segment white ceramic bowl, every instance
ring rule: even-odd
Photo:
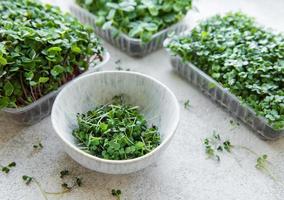
[[[69,83],[58,95],[54,103],[51,115],[52,124],[54,129],[62,142],[66,152],[76,161],[87,168],[100,172],[111,174],[126,174],[140,170],[155,162],[162,154],[170,142],[176,130],[179,120],[179,107],[178,102],[175,96],[165,85],[154,79],[148,76],[133,72],[121,72],[115,71],[113,72],[99,72],[86,75],[79,78]],[[72,135],[72,130],[77,127],[76,114],[87,112],[95,107],[109,102],[116,95],[125,94],[129,104],[139,106],[149,123],[157,126],[161,135],[161,144],[155,149],[149,153],[141,157],[127,160],[110,160],[102,159],[87,153],[77,147],[75,139]]]

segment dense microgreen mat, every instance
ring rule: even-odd
[[[122,32],[128,35],[133,38],[137,38],[143,40],[141,41],[147,42],[151,39],[152,35],[176,23],[182,19],[185,15],[192,5],[192,0],[122,0],[76,0],[79,5],[84,8],[88,10],[95,15],[96,21],[96,25],[105,29],[109,28],[114,27],[116,31]]]
[[[167,46],[173,53],[192,63],[205,72],[217,81],[227,88],[243,102],[253,108],[257,114],[264,116],[275,129],[283,129],[284,125],[284,35],[275,33],[260,26],[251,18],[239,12],[237,13],[229,13],[222,17],[218,15],[202,22],[188,34],[183,36],[175,36]]]
[[[141,113],[140,115],[139,107],[125,104],[123,98],[120,96],[116,96],[112,103],[99,106],[85,113],[77,115],[78,128],[73,131],[73,136],[76,138],[80,148],[91,154],[105,159],[116,160],[121,160],[130,159],[142,156],[150,152],[160,144],[160,136],[157,127],[153,125],[149,127],[145,118]]]
[[[35,101],[41,97],[54,90],[75,77],[79,74],[88,69],[89,63],[95,63],[102,59],[103,48],[91,29],[83,26],[74,18],[68,14],[62,14],[59,9],[48,5],[43,5],[32,0],[8,0],[4,1],[0,1],[0,96],[0,108],[9,107],[19,107],[27,105]]]

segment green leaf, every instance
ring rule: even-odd
[[[47,77],[40,77],[38,81],[38,83],[41,83],[39,84],[44,83],[48,82],[49,78]]]
[[[55,65],[51,71],[52,76],[56,77],[61,74],[65,71],[64,67],[63,67],[59,65]]]
[[[81,53],[81,49],[76,45],[74,43],[74,46],[73,44],[71,48],[72,52],[77,53]]]
[[[0,109],[2,109],[8,106],[9,104],[9,98],[7,97],[0,97]]]
[[[108,0],[98,3],[98,1],[94,1],[86,3],[84,0],[78,0],[75,2],[82,7],[86,9],[95,16],[96,25],[103,28],[104,30],[113,28],[119,31],[119,33],[123,33],[132,37],[143,40],[141,42],[145,42],[149,41],[149,34],[154,34],[167,28],[180,21],[187,13],[192,7],[192,0],[188,0],[184,1],[180,0],[176,1],[162,0],[143,0],[139,1],[131,0],[120,1]],[[156,27],[150,27],[151,30],[146,30],[148,29],[143,26],[148,23],[156,24]]]
[[[46,51],[51,52],[61,52],[62,50],[62,48],[58,47],[51,47]]]
[[[7,81],[4,86],[5,97],[6,96],[11,96],[12,95],[14,90],[14,86],[12,85],[10,81]]]
[[[144,43],[146,43],[150,41],[151,41],[152,37],[152,33],[148,32],[144,32],[141,34],[141,38]]]
[[[34,77],[34,73],[31,71],[27,72],[26,71],[24,75],[26,79],[26,80],[31,81],[33,78]]]
[[[7,60],[1,56],[0,57],[0,64],[2,65],[6,65],[7,64]]]

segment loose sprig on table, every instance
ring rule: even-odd
[[[130,68],[125,68],[121,66],[121,60],[119,59],[115,61],[115,64],[118,65],[114,68],[117,70],[120,71],[131,71]]]
[[[6,107],[13,108],[25,106],[37,100],[48,93],[57,89],[64,84],[88,69],[89,64],[95,64],[103,59],[103,48],[100,42],[95,35],[92,29],[84,26],[76,19],[68,14],[64,14],[57,8],[50,5],[45,5],[33,0],[6,0],[0,2],[0,21],[1,31],[0,54],[0,109]]]
[[[241,13],[229,13],[222,17],[218,15],[202,22],[187,35],[173,37],[171,41],[167,46],[174,54],[179,55],[183,59],[190,62],[205,72],[226,88],[227,88],[243,102],[253,108],[256,113],[266,118],[268,122],[272,125],[274,129],[280,129],[284,128],[284,89],[283,85],[284,73],[284,35],[273,33],[256,24],[254,20]]]
[[[95,18],[96,25],[105,29],[116,28],[112,30],[117,34],[120,32],[124,33],[133,38],[137,38],[142,40],[143,42],[147,42],[151,40],[153,34],[165,29],[181,20],[192,7],[192,0],[174,0],[176,1],[168,0],[126,0],[128,1],[122,0],[76,0],[79,5],[94,14]]]
[[[184,107],[185,109],[189,109],[191,106],[189,99],[184,102]]]
[[[233,146],[232,146],[230,141],[228,140],[222,141],[220,135],[218,134],[214,131],[212,136],[204,139],[203,143],[205,147],[205,152],[208,156],[209,158],[213,158],[217,160],[218,161],[220,161],[220,157],[218,153],[219,152],[223,152],[224,150],[230,153]]]
[[[17,167],[16,166],[16,162],[12,162],[10,163],[6,166],[4,166],[0,165],[1,169],[1,171],[7,174],[10,172],[11,168]]]
[[[37,143],[39,144],[35,144],[34,143],[33,148],[38,150],[40,149],[43,149],[43,146],[41,142]]]
[[[124,101],[124,96],[115,96],[112,103],[99,106],[85,113],[77,115],[78,128],[73,131],[73,135],[77,140],[79,146],[82,149],[93,155],[106,159],[117,160],[121,160],[130,159],[142,156],[148,153],[157,147],[160,143],[160,136],[157,127],[153,125],[149,127],[146,120],[143,115],[139,113],[139,106],[134,106],[126,105]]]
[[[116,197],[116,200],[120,200],[122,192],[120,191],[122,190],[116,189],[112,189],[112,191],[111,192],[114,197]]]
[[[205,148],[205,152],[208,156],[208,157],[218,161],[221,161],[219,152],[220,153],[225,151],[229,153],[232,153],[233,149],[241,149],[257,157],[256,160],[255,168],[263,172],[267,175],[277,183],[284,187],[284,185],[282,181],[278,179],[274,172],[270,169],[274,166],[268,161],[268,157],[266,154],[260,155],[255,152],[249,148],[241,145],[234,145],[229,141],[231,140],[222,140],[220,135],[218,134],[214,131],[212,135],[213,136],[208,137],[203,140],[203,143]],[[239,160],[236,161],[239,163]]]

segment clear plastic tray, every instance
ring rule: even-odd
[[[262,139],[269,140],[274,140],[284,136],[284,129],[279,130],[275,130],[270,126],[265,118],[257,115],[253,109],[246,105],[240,102],[240,100],[227,89],[213,79],[201,70],[192,64],[184,62],[179,56],[175,56],[171,54],[171,62],[173,67],[178,74],[196,86],[204,93],[227,110],[235,117],[239,119],[243,122],[249,126],[254,130],[260,135]],[[167,40],[165,44],[168,42]]]
[[[188,28],[182,21],[176,24],[153,35],[153,37],[151,41],[147,43],[144,43],[139,39],[132,38],[121,32],[118,36],[113,36],[113,32],[111,29],[105,30],[95,25],[95,17],[91,13],[86,10],[75,4],[70,5],[70,11],[83,23],[87,24],[93,27],[96,33],[110,43],[128,54],[128,55],[136,57],[142,57],[154,51],[159,49],[163,46],[163,42],[167,37],[169,33],[173,32],[178,33],[182,32]]]
[[[64,86],[69,83],[69,82],[60,87],[60,88],[47,94],[36,101],[24,107],[16,108],[5,108],[1,110],[4,114],[4,116],[12,120],[17,124],[24,125],[32,125],[40,121],[44,118],[48,116],[50,114],[54,100],[57,95]],[[109,60],[110,56],[108,52],[105,52],[104,58],[103,62],[100,63],[94,67],[90,67],[88,70],[77,77],[75,79],[83,75],[97,71],[99,71],[102,66]]]

